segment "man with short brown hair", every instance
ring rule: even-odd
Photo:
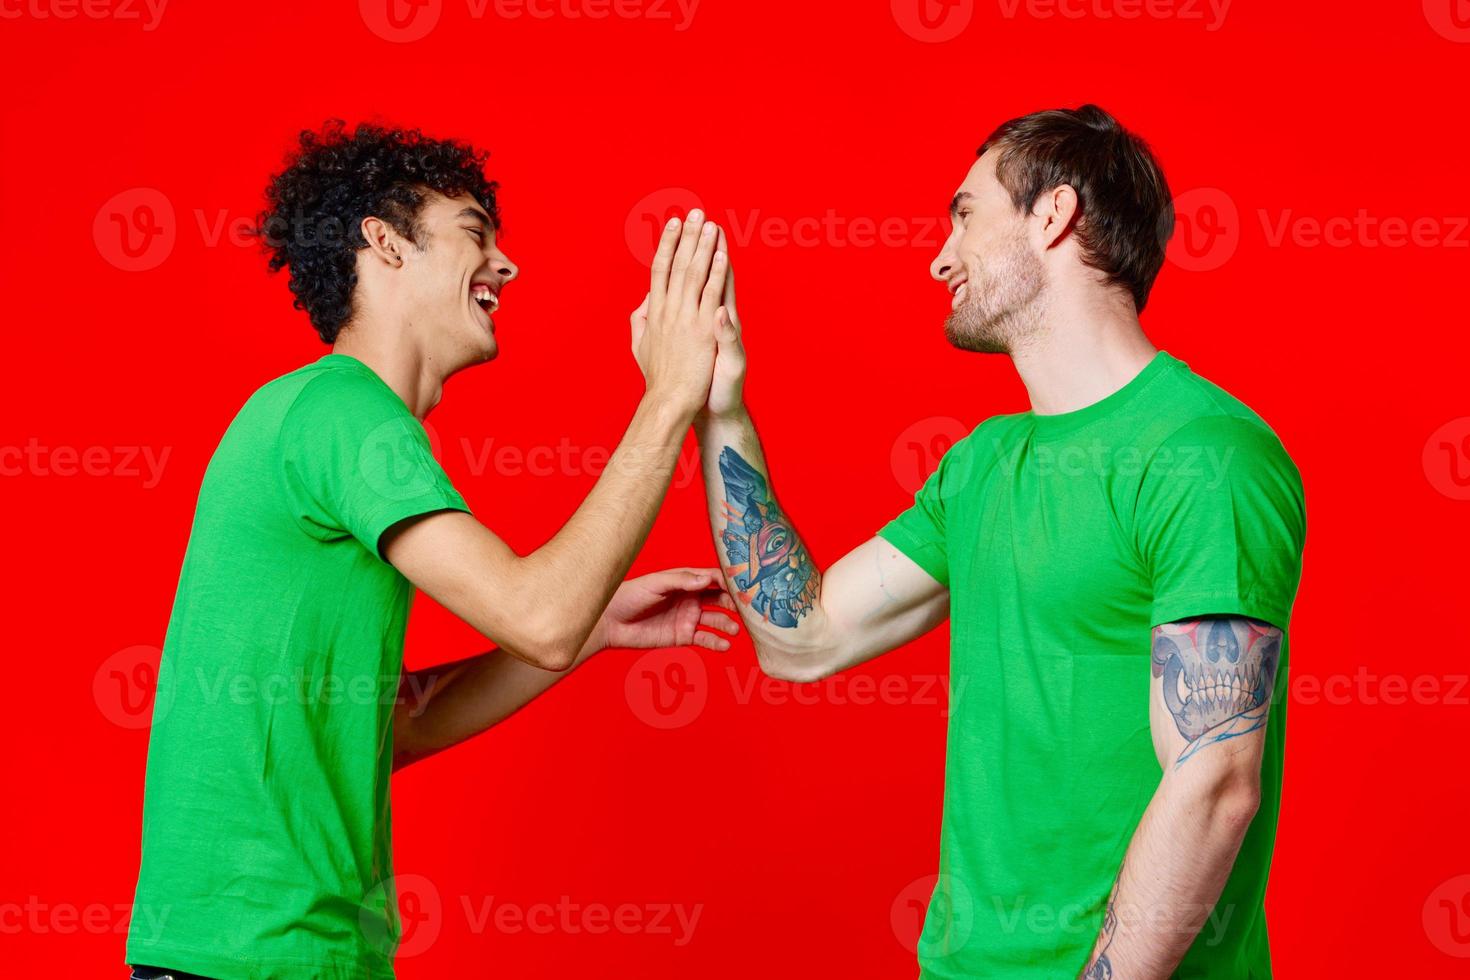
[[[724,569],[767,673],[811,682],[902,645],[950,618],[952,689],[968,692],[951,706],[939,880],[917,951],[924,978],[1189,977],[1269,977],[1264,897],[1280,797],[1287,629],[1301,568],[1305,521],[1300,475],[1273,432],[1251,409],[1149,342],[1138,319],[1163,260],[1173,213],[1162,174],[1145,145],[1095,105],[1012,119],[987,139],[951,203],[952,231],[930,269],[952,296],[945,334],[959,349],[1009,355],[1030,394],[1031,410],[989,418],[949,450],[910,508],[841,560],[820,571],[778,502],[742,393],[745,362],[738,315],[720,316],[714,383],[697,424],[713,526]]]

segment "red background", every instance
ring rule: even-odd
[[[1305,474],[1311,530],[1294,631],[1287,784],[1268,906],[1279,975],[1463,976],[1470,959],[1470,845],[1464,836],[1467,699],[1461,613],[1470,455],[1463,290],[1470,241],[1463,98],[1470,48],[1448,1],[1377,8],[1236,1],[1222,18],[1187,0],[1129,19],[1127,0],[1075,0],[1069,11],[991,1],[930,10],[964,29],[948,42],[917,28],[916,2],[817,5],[704,0],[684,31],[676,7],[634,4],[657,17],[475,16],[465,0],[444,0],[426,38],[392,43],[369,28],[374,3],[171,3],[150,31],[145,7],[114,0],[81,11],[64,0],[0,0],[4,61],[0,255],[8,328],[0,447],[36,447],[27,463],[5,458],[11,693],[0,932],[10,972],[123,976],[123,929],[137,868],[148,696],[202,472],[225,425],[256,386],[324,352],[278,276],[218,223],[246,221],[297,130],[332,116],[394,120],[486,146],[503,189],[504,248],[524,269],[498,317],[501,359],[454,379],[432,421],[447,469],[481,517],[520,550],[544,542],[592,485],[596,467],[580,450],[614,446],[641,390],[625,326],[647,283],[626,232],[694,195],[726,227],[760,230],[734,245],[751,366],[748,392],[784,502],[820,563],[836,559],[905,505],[913,479],[956,428],[1027,404],[1009,362],[951,350],[940,332],[948,295],[927,277],[942,211],[989,128],[1023,111],[1095,100],[1152,142],[1179,198],[1182,230],[1143,321],[1154,340],[1252,405],[1274,426]],[[936,870],[945,720],[924,681],[946,670],[945,629],[860,670],[908,691],[879,704],[850,704],[850,679],[805,690],[813,704],[780,703],[784,683],[746,696],[755,661],[743,638],[729,654],[648,662],[611,651],[499,730],[404,772],[395,782],[396,865],[413,900],[402,977],[911,977],[914,882]],[[691,942],[653,930],[536,932],[475,924],[486,903],[700,908]],[[713,561],[699,479],[673,490],[635,570]],[[410,666],[473,654],[484,642],[425,600],[409,628]],[[672,729],[646,724],[648,678],[679,679],[706,701]],[[900,240],[884,248],[850,227],[784,243],[781,224],[826,216],[898,222]],[[577,447],[549,472],[473,463],[493,447]],[[116,216],[166,232],[138,270],[126,268]],[[170,452],[155,486],[114,448]],[[95,473],[68,475],[67,455],[92,448]],[[1403,242],[1383,220],[1420,221],[1418,241]],[[1311,225],[1332,219],[1339,237],[1315,243]]]

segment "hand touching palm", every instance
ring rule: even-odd
[[[716,251],[723,259],[724,274],[720,305],[715,311],[714,330],[717,342],[716,354],[705,411],[714,416],[728,415],[737,411],[743,405],[743,383],[746,371],[746,358],[741,337],[741,325],[737,309],[733,268],[728,259],[728,247],[724,229],[720,228],[717,233]],[[629,316],[634,352],[638,351],[647,328],[651,302],[650,293]]]
[[[717,351],[706,409],[709,414],[715,416],[729,415],[737,411],[743,403],[743,386],[746,370],[746,361],[736,300],[733,266],[728,260],[723,263],[726,271],[721,307],[717,310],[716,325]],[[723,228],[718,233],[717,251],[725,254],[727,245]]]

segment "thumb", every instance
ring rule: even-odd
[[[728,307],[722,305],[717,311],[716,322],[718,340],[723,344],[732,344],[736,339],[736,333]]]
[[[632,344],[636,350],[646,326],[650,299],[649,293],[645,296],[640,304],[630,315],[629,319]]]

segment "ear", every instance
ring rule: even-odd
[[[391,267],[400,267],[403,261],[402,253],[406,242],[388,222],[376,216],[368,216],[362,220],[360,229],[369,251],[369,256]]]
[[[1032,213],[1042,219],[1041,225],[1042,247],[1048,249],[1058,244],[1072,227],[1078,216],[1078,197],[1074,188],[1068,184],[1061,184],[1040,196]]]

